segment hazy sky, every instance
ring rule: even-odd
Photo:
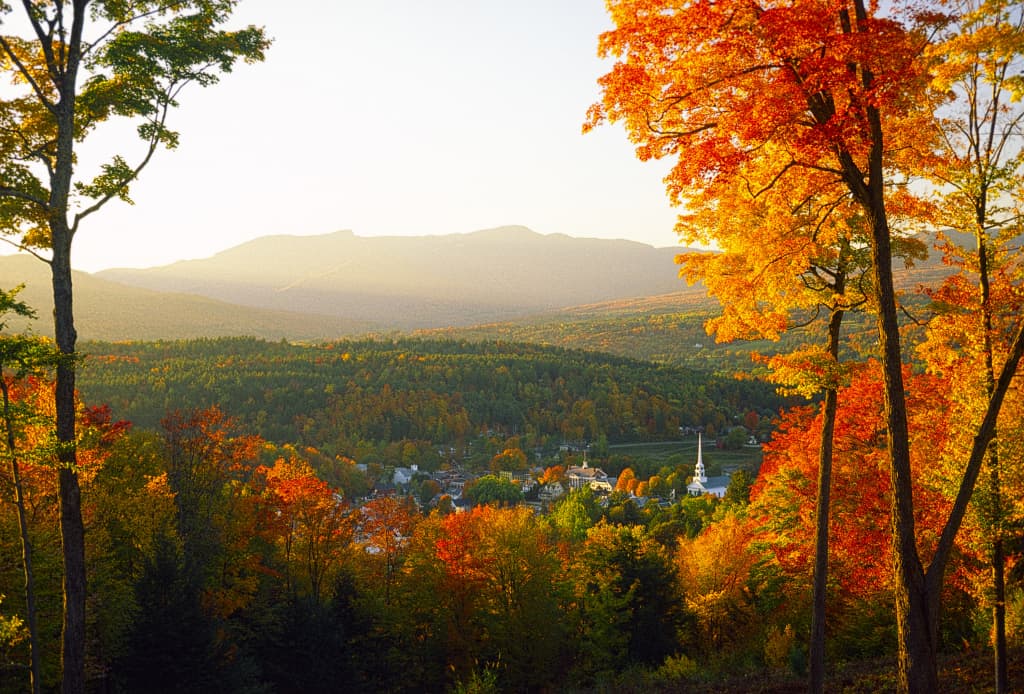
[[[116,201],[85,223],[75,243],[73,266],[89,271],[118,266],[144,267],[212,254],[251,238],[273,234],[320,234],[348,228],[361,236],[459,233],[517,223],[539,232],[606,238],[628,238],[658,246],[674,246],[674,210],[668,205],[662,181],[667,164],[638,162],[621,128],[607,126],[585,136],[580,133],[587,107],[598,97],[596,79],[609,68],[596,57],[597,34],[611,25],[600,0],[241,0],[233,24],[261,24],[275,41],[263,64],[239,66],[216,87],[186,91],[170,125],[182,133],[178,150],[161,151],[132,189],[133,207]],[[126,150],[135,137],[131,131],[110,129],[83,151],[84,164],[94,151]]]

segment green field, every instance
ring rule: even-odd
[[[640,460],[651,460],[654,467],[679,464],[681,457],[687,463],[696,463],[697,439],[690,437],[678,441],[609,445],[609,453],[618,456],[626,456]],[[758,471],[762,460],[762,451],[760,447],[746,447],[735,450],[720,449],[711,444],[704,442],[703,459],[708,474],[714,476],[722,473],[723,468],[731,469],[740,468],[745,469],[754,474]]]

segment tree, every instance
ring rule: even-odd
[[[17,405],[12,401],[8,377],[17,382],[52,367],[54,361],[51,347],[41,340],[26,336],[0,335],[0,392],[2,396],[3,446],[9,459],[22,549],[22,560],[25,588],[27,628],[30,653],[30,684],[32,691],[38,694],[41,687],[40,644],[35,596],[35,583],[30,535],[19,459],[27,452],[19,442],[23,420],[32,416],[31,412],[16,412]],[[25,303],[17,300],[16,296],[22,287],[9,291],[0,290],[0,332],[6,327],[8,315],[34,318],[35,314]]]
[[[72,241],[82,222],[114,198],[129,201],[129,187],[160,146],[175,147],[179,135],[167,127],[167,118],[185,86],[194,83],[204,86],[216,83],[219,73],[230,71],[237,60],[260,61],[268,43],[260,28],[224,31],[217,27],[227,20],[236,2],[147,0],[131,3],[108,0],[33,2],[23,0],[20,33],[0,35],[0,68],[14,79],[15,91],[0,103],[0,233],[17,238],[12,243],[43,258],[42,249],[48,250],[54,300],[54,325],[57,348],[64,358],[57,365],[55,394],[57,438],[61,444],[60,492],[65,601],[62,654],[64,692],[83,692],[85,687],[85,543],[75,451],[75,356],[77,336],[74,323],[71,259]],[[118,116],[136,123],[144,146],[135,164],[116,154],[91,180],[76,177],[76,149],[101,123]],[[5,29],[11,28],[12,6],[1,5]]]
[[[687,618],[677,586],[676,573],[666,550],[645,532],[643,526],[617,526],[602,522],[590,529],[578,557],[575,571],[577,596],[583,612],[583,638],[586,644],[586,654],[595,669],[618,669],[633,661],[655,666],[677,651]]]
[[[348,506],[338,499],[335,491],[317,477],[307,463],[299,458],[293,457],[289,459],[279,458],[271,468],[261,468],[256,471],[264,477],[270,522],[276,529],[283,548],[287,587],[293,599],[299,594],[298,577],[304,576],[302,596],[310,598],[315,606],[320,605],[324,587],[332,584],[332,575],[339,565],[343,551],[350,543],[352,534]]]
[[[392,598],[392,591],[409,538],[418,522],[411,496],[401,499],[389,496],[372,500],[363,506],[360,513],[359,528],[366,539],[366,543],[380,559],[383,563],[382,581],[385,589],[384,598],[385,605],[390,605]]]
[[[142,636],[147,627],[138,625],[154,616],[144,614],[143,602],[153,599],[140,586],[165,540],[181,546],[175,526],[176,512],[174,494],[168,484],[165,455],[159,435],[154,431],[136,430],[105,446],[103,465],[87,486],[83,482],[88,549],[89,603],[87,631],[90,672],[104,672],[117,679],[129,653],[142,656],[142,661],[146,661],[145,649],[135,650],[134,636]],[[86,452],[80,444],[79,456]],[[148,606],[155,607],[157,603],[148,601]],[[165,643],[167,649],[174,650],[170,643]]]
[[[623,121],[641,159],[671,157],[676,163],[665,181],[672,201],[698,209],[732,198],[728,191],[748,185],[743,171],[756,165],[765,184],[840,199],[849,198],[863,214],[870,261],[870,299],[875,309],[880,357],[884,375],[888,465],[894,489],[890,512],[894,553],[900,689],[925,693],[938,688],[937,655],[942,586],[953,542],[977,479],[1004,395],[1024,351],[1024,322],[1018,325],[976,434],[957,497],[931,560],[926,568],[917,549],[900,329],[892,267],[896,219],[916,212],[899,175],[920,174],[933,131],[926,60],[921,58],[926,36],[860,1],[804,0],[778,7],[728,1],[668,3],[661,0],[614,0],[608,4],[616,27],[600,36],[600,53],[620,58],[602,81],[603,100],[591,108],[586,128],[607,121]],[[923,21],[942,20],[935,12],[921,12],[915,17]]]
[[[500,660],[502,680],[509,691],[535,691],[555,681],[567,633],[560,611],[561,605],[567,598],[561,564],[549,531],[528,508],[497,509],[492,507],[481,507],[467,514],[478,523],[477,536],[471,551],[482,558],[484,583],[482,593],[485,597],[486,631]]]
[[[675,554],[675,562],[682,594],[689,610],[695,617],[699,644],[711,653],[721,651],[724,646],[743,641],[756,621],[752,596],[748,586],[751,581],[751,573],[759,558],[751,540],[756,523],[731,511],[723,518],[706,529],[693,539],[682,540]]]
[[[474,504],[483,505],[492,504],[500,506],[513,506],[523,501],[523,493],[519,485],[512,481],[497,477],[493,475],[484,475],[466,486],[464,490],[464,496]]]
[[[509,447],[492,457],[489,467],[492,473],[496,474],[502,471],[521,471],[527,469],[527,459],[523,451],[518,448]]]
[[[60,561],[57,452],[53,436],[53,381],[46,377],[53,373],[45,365],[54,363],[54,355],[51,344],[26,336],[0,338],[4,377],[0,387],[3,397],[0,450],[11,465],[0,473],[4,502],[0,507],[0,538],[21,539],[17,560],[12,555],[16,542],[0,542],[1,564],[5,567],[2,584],[15,566],[21,569],[25,584],[23,608],[30,622],[27,659],[31,664],[25,671],[43,690],[52,689],[59,680],[61,583]],[[112,422],[109,409],[78,406],[77,416],[79,473],[85,489],[89,489],[105,463],[108,445],[114,443],[128,426],[125,422]],[[87,507],[87,518],[95,519],[94,508]],[[91,595],[90,605],[96,606],[99,596]]]
[[[249,606],[258,592],[260,580],[266,573],[259,550],[258,513],[259,498],[251,493],[251,484],[262,442],[258,437],[236,433],[236,422],[216,407],[171,413],[162,422],[168,486],[174,494],[177,530],[181,541],[181,560],[189,595],[202,602],[204,613],[217,625],[231,625],[231,618]]]
[[[887,529],[876,521],[886,513],[892,493],[888,477],[879,473],[884,469],[884,453],[879,445],[884,423],[881,401],[884,388],[877,362],[853,370],[849,384],[838,391],[834,438],[830,558],[830,584],[840,597],[829,610],[833,635],[855,631],[856,620],[864,618],[865,606],[889,600],[893,577],[892,546]],[[772,552],[782,573],[796,586],[804,586],[816,562],[815,480],[820,462],[814,446],[825,423],[825,412],[812,407],[802,407],[786,412],[765,451],[761,471],[751,494],[749,514],[759,528],[758,543]],[[909,401],[910,429],[913,441],[916,519],[923,554],[931,551],[950,503],[935,490],[934,480],[950,473],[949,468],[939,468],[937,462],[950,451],[950,426],[936,420],[935,413],[949,407],[945,380],[916,373],[906,380],[913,395]]]
[[[941,122],[941,156],[930,174],[944,193],[937,207],[940,227],[952,229],[974,241],[965,248],[947,244],[947,255],[960,256],[962,271],[976,276],[976,293],[968,306],[963,303],[972,296],[963,290],[963,278],[952,277],[942,298],[946,306],[970,312],[959,316],[953,309],[939,323],[956,323],[958,317],[974,325],[962,332],[981,337],[966,341],[962,345],[977,345],[977,373],[983,374],[979,392],[991,398],[996,381],[995,362],[997,352],[1006,348],[999,341],[997,308],[1012,306],[1012,296],[997,300],[993,283],[1007,279],[1008,241],[1021,234],[1020,211],[1013,208],[1013,196],[1019,195],[1024,162],[1024,150],[1019,145],[1024,109],[1021,105],[1020,71],[1024,58],[1024,11],[1018,2],[965,0],[953,4],[957,14],[951,28],[930,50],[942,62],[935,76],[937,89],[954,92],[958,97]],[[995,663],[995,692],[1008,691],[1005,612],[1005,554],[1002,522],[1001,465],[995,435],[987,453],[988,478],[981,483],[986,489],[988,524],[992,536],[991,563],[994,598],[992,607]],[[938,343],[950,326],[940,326]]]
[[[586,536],[587,530],[595,524],[601,517],[601,508],[590,486],[572,491],[559,500],[549,512],[548,517],[553,526],[563,533],[572,541],[582,541]]]
[[[727,503],[740,506],[745,505],[749,502],[750,490],[753,480],[749,472],[743,468],[735,472],[730,478],[723,500]]]
[[[565,467],[561,465],[554,465],[545,469],[538,481],[540,485],[550,484],[556,482],[562,483],[565,478]]]
[[[616,484],[615,491],[629,492],[633,492],[639,482],[636,478],[636,475],[631,466],[623,469],[618,478]]]

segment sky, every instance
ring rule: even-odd
[[[448,234],[518,224],[543,234],[630,239],[656,246],[675,246],[674,219],[662,182],[669,164],[638,162],[621,126],[605,126],[583,136],[581,129],[588,106],[600,97],[596,80],[611,64],[596,57],[597,36],[611,26],[602,0],[289,0],[241,0],[229,26],[261,25],[274,41],[263,63],[239,66],[213,87],[185,91],[169,125],[182,135],[178,149],[159,152],[130,190],[134,206],[115,201],[83,223],[73,249],[73,267],[91,272],[111,267],[147,267],[207,256],[257,237],[277,234],[308,235],[351,229],[358,236]],[[82,171],[114,152],[130,154],[137,148],[134,130],[113,124],[95,133],[79,152]]]

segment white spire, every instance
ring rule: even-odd
[[[707,483],[707,478],[705,472],[705,467],[702,458],[702,436],[700,432],[698,432],[698,445],[697,460],[695,468],[695,472],[694,481],[702,483]]]

